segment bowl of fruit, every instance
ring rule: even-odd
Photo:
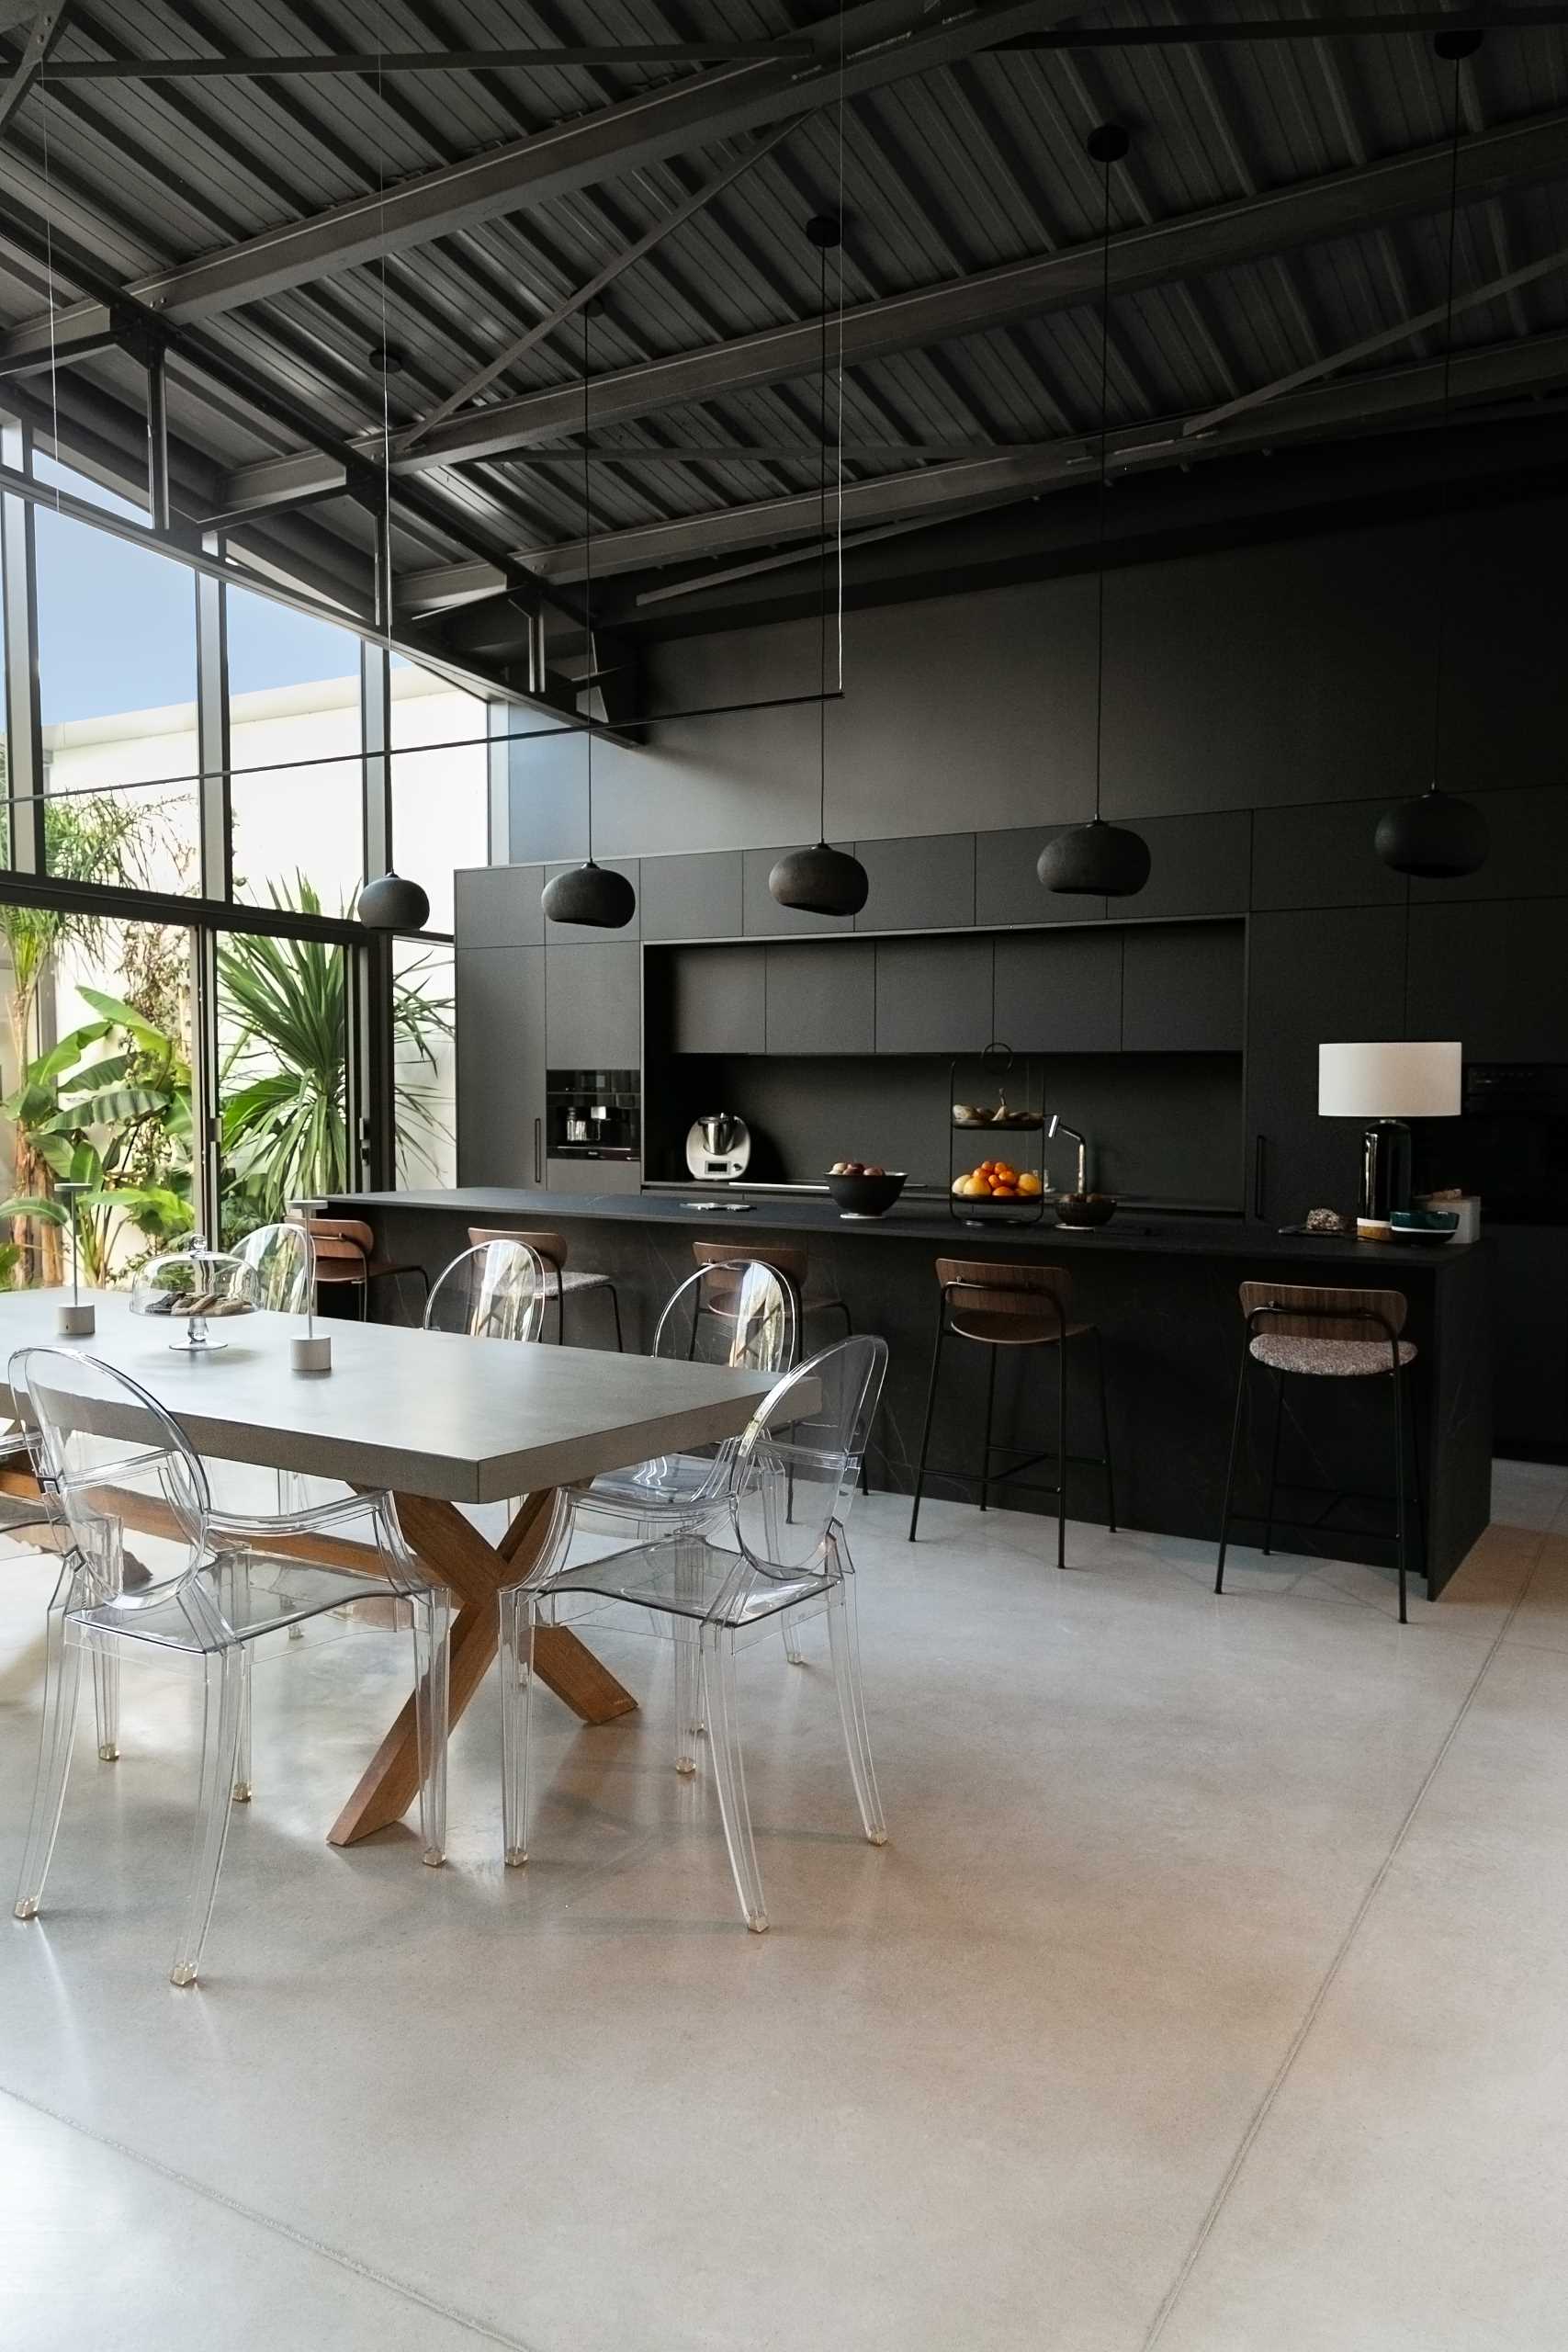
[[[966,1204],[988,1204],[1005,1208],[1021,1206],[1038,1211],[1044,1191],[1041,1177],[1030,1169],[1020,1170],[1006,1159],[987,1159],[954,1180],[951,1189],[954,1197]]]
[[[903,1171],[888,1171],[878,1163],[864,1164],[855,1160],[836,1161],[825,1180],[842,1218],[876,1218],[886,1213],[898,1198],[908,1179]]]

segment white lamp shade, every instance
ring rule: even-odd
[[[1319,1114],[1325,1116],[1406,1119],[1459,1115],[1461,1108],[1461,1044],[1458,1041],[1327,1042],[1319,1046]]]

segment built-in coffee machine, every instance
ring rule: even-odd
[[[635,1070],[599,1070],[571,1069],[547,1072],[547,1114],[549,1155],[556,1158],[637,1160],[640,1150],[638,1073]]]

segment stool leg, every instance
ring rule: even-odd
[[[1420,1416],[1413,1396],[1409,1401],[1409,1419],[1413,1475],[1412,1488],[1415,1508],[1419,1570],[1427,1579],[1429,1592],[1430,1572],[1427,1544],[1427,1519],[1424,1491],[1422,1449],[1420,1435]]]
[[[606,1285],[612,1306],[615,1334],[616,1352],[624,1354],[624,1341],[617,1292],[614,1283]]]
[[[1065,1570],[1065,1531],[1066,1510],[1066,1480],[1067,1469],[1066,1439],[1068,1368],[1068,1352],[1065,1340],[1059,1340],[1055,1351],[1058,1361],[1057,1491],[1058,1497],[1056,1564],[1058,1570]]]
[[[1110,1429],[1103,1335],[1097,1324],[1093,1331],[1098,1377],[1108,1510],[1108,1530],[1114,1532],[1117,1529],[1115,1490]]]
[[[989,1468],[993,1449],[993,1424],[998,1351],[993,1346],[988,1351],[989,1360],[987,1374],[983,1456],[981,1469],[980,1510],[983,1513],[988,1510]]]
[[[939,1306],[938,1322],[927,1396],[908,1541],[915,1541],[926,1464],[937,1391],[941,1360],[946,1327],[944,1300]]]
[[[1398,1572],[1399,1623],[1407,1624],[1407,1551],[1403,1397],[1404,1383],[1403,1373],[1397,1369],[1392,1374],[1393,1437],[1395,1477],[1396,1535]]]
[[[1225,1480],[1214,1590],[1217,1595],[1223,1593],[1223,1582],[1232,1505],[1245,1403],[1247,1354],[1244,1345],[1238,1374],[1232,1437]]]
[[[1274,1508],[1282,1420],[1282,1408],[1285,1374],[1278,1371],[1275,1374],[1275,1401],[1262,1553],[1264,1556],[1270,1556],[1273,1528]]]
[[[556,1270],[556,1299],[558,1314],[557,1345],[564,1345],[564,1284],[561,1271],[558,1266]]]

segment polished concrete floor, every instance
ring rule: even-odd
[[[877,1852],[858,1838],[821,1645],[795,1671],[770,1642],[744,1660],[752,1795],[773,1932],[752,1939],[739,1926],[710,1789],[671,1772],[668,1653],[625,1640],[613,1651],[645,1710],[596,1732],[541,1701],[534,1860],[522,1874],[500,1869],[493,1701],[477,1705],[455,1738],[451,1866],[426,1871],[406,1832],[341,1855],[321,1836],[387,1717],[404,1652],[391,1634],[338,1624],[258,1675],[256,1802],[236,1817],[201,1989],[166,1984],[193,1758],[190,1684],[157,1663],[127,1676],[123,1761],[102,1767],[84,1736],[44,1920],[0,1927],[0,2267],[7,2343],[146,2352],[203,2341],[228,2352],[457,2352],[478,2342],[562,2352],[822,2347],[833,2352],[1533,2352],[1568,2338],[1568,1473],[1499,1464],[1495,1525],[1441,1602],[1394,1623],[1391,1578],[1363,1567],[1237,1555],[1234,1593],[1215,1602],[1202,1546],[1076,1528],[1066,1576],[1042,1566],[1039,1521],[933,1504],[911,1549],[894,1499],[855,1509],[870,1715],[893,1842]],[[0,1877],[12,1883],[32,1766],[44,1563],[0,1554]]]

